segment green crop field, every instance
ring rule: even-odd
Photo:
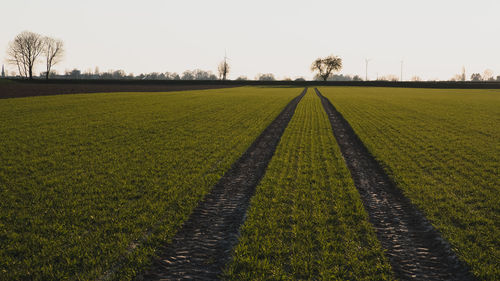
[[[385,258],[373,230],[367,220],[367,215],[333,136],[329,122],[318,97],[311,88],[299,104],[293,117],[286,130],[250,205],[247,218],[242,228],[239,243],[234,250],[233,259],[226,269],[225,278],[233,280],[383,280],[392,279],[390,266]]]
[[[290,101],[301,92],[301,88],[240,87],[240,88],[161,93],[120,93],[65,95],[0,100],[0,280],[129,280],[146,267],[159,247],[168,243],[200,200]],[[343,115],[391,178],[452,245],[453,249],[480,280],[496,280],[500,274],[500,153],[500,90],[451,90],[351,87],[321,87],[321,91]],[[233,280],[390,280],[395,277],[378,241],[332,132],[329,120],[312,87],[299,104],[252,199],[236,246],[222,277]]]
[[[119,261],[121,278],[129,278],[147,262],[157,246],[169,240],[199,200],[285,106],[301,89],[294,88],[278,89],[244,87],[232,89],[166,93],[125,93],[70,95],[0,100],[0,280],[57,280],[66,279],[85,280],[98,278]]]
[[[452,245],[455,252],[471,267],[474,274],[482,280],[496,280],[500,274],[500,191],[499,183],[500,164],[500,90],[459,90],[323,87],[321,91],[344,116],[371,152],[382,164],[390,176],[404,192],[424,213]]]

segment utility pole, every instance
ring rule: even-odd
[[[368,69],[368,62],[372,59],[369,59],[365,58],[365,81],[368,81],[368,75],[367,77]]]
[[[403,63],[404,63],[402,59],[401,61],[401,76],[400,80],[402,83],[403,79]]]

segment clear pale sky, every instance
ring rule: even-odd
[[[278,78],[303,76],[310,79],[314,76],[308,69],[315,58],[332,54],[339,55],[344,61],[343,74],[358,74],[365,78],[365,58],[370,58],[368,78],[391,74],[400,76],[400,61],[404,60],[404,78],[408,79],[415,74],[425,79],[450,79],[465,66],[468,78],[474,71],[482,74],[485,69],[492,69],[495,76],[500,74],[500,0],[423,0],[417,1],[399,0],[289,1],[263,0],[246,1],[228,0],[185,0],[181,1],[155,0],[92,0],[82,1],[60,0],[0,0],[0,59],[4,58],[8,43],[21,31],[27,30],[61,39],[65,42],[66,52],[64,61],[54,68],[60,72],[74,68],[85,70],[99,67],[101,71],[122,69],[135,74],[146,72],[179,72],[198,68],[215,72],[217,64],[223,59],[226,49],[232,68],[229,78],[233,79],[243,74],[252,79],[258,73],[274,73]]]

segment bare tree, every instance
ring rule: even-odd
[[[481,81],[482,79],[481,75],[478,73],[473,73],[471,76],[471,81]]]
[[[7,54],[8,58],[7,59],[7,63],[12,65],[17,66],[18,70],[20,76],[27,77],[26,72],[25,66],[22,55],[21,54],[22,48],[13,42],[10,42],[7,50]]]
[[[192,71],[187,70],[185,71],[184,71],[182,75],[181,80],[194,80],[194,75]]]
[[[311,71],[316,72],[318,72],[318,76],[325,81],[329,78],[334,71],[339,71],[342,67],[342,59],[336,56],[332,55],[329,56],[324,58],[319,58],[314,61],[311,66]]]
[[[450,80],[451,81],[462,81],[462,74],[457,74],[453,76]]]
[[[482,76],[484,81],[488,81],[493,80],[491,81],[495,80],[493,78],[493,71],[491,69],[487,69],[483,72],[483,76]]]
[[[274,81],[275,79],[275,78],[274,74],[270,73],[262,74],[259,73],[256,77],[255,81],[256,80],[263,81]]]
[[[355,75],[352,77],[352,81],[363,81],[361,77],[359,75]]]
[[[379,81],[390,81],[395,82],[399,81],[399,77],[397,75],[391,74],[387,74],[389,75],[381,76],[376,80]]]
[[[462,68],[462,73],[460,77],[460,81],[465,81],[466,79],[466,71],[464,65]]]
[[[218,68],[219,78],[223,80],[226,80],[228,74],[230,70],[230,67],[228,63],[226,58],[224,58],[224,60],[219,63]]]
[[[172,72],[166,72],[165,74],[166,80],[180,80],[180,78],[179,74],[175,73],[176,72],[170,73]]]
[[[34,78],[33,77],[33,69],[41,52],[44,50],[44,41],[42,36],[36,33],[25,31],[17,35],[14,40],[9,45],[7,52],[8,58],[8,62],[13,65],[16,65],[18,69],[20,75],[30,79]]]
[[[52,66],[56,64],[61,61],[64,51],[63,47],[63,43],[61,40],[48,37],[44,37],[46,38],[43,38],[44,47],[44,51],[46,62],[46,78],[48,81],[49,77],[49,76]]]

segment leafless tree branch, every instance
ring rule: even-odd
[[[52,66],[53,66],[59,62],[60,62],[64,53],[63,44],[64,43],[60,40],[48,37],[45,37],[43,40],[44,45],[44,49],[46,68],[46,78],[48,81],[50,73]]]
[[[44,41],[42,36],[36,33],[25,31],[17,35],[13,41],[9,45],[8,52],[7,50],[8,60],[7,58],[8,63],[17,66],[20,75],[26,78],[33,79],[33,69],[36,63],[39,56],[44,49]]]
[[[219,63],[218,68],[219,78],[222,80],[226,80],[227,74],[229,73],[230,69],[230,67],[225,58],[224,60]]]

